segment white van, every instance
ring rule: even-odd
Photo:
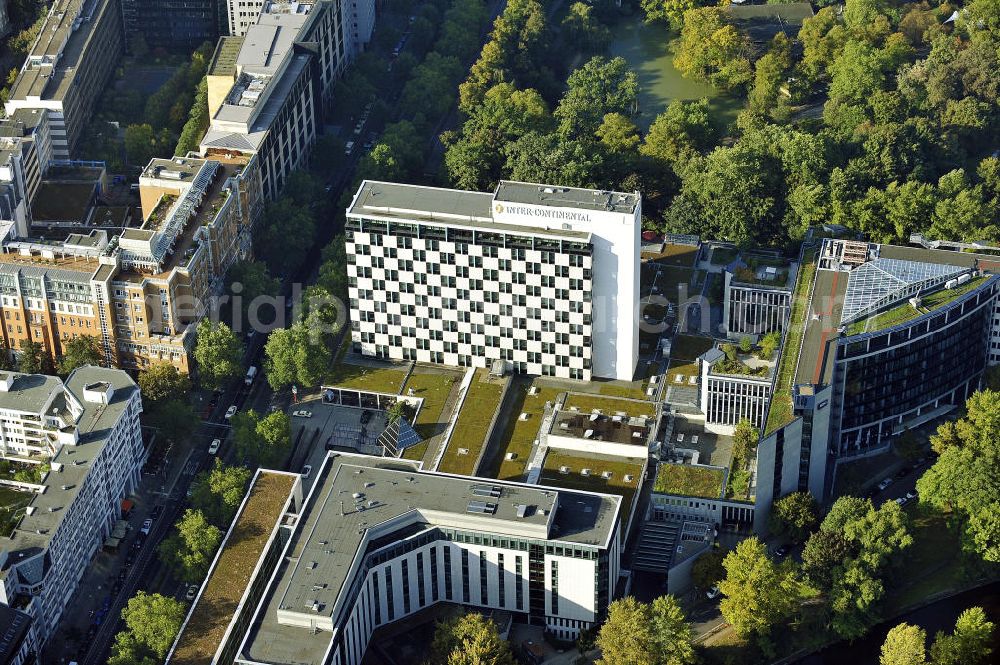
[[[250,386],[253,382],[256,376],[258,369],[256,366],[251,366],[247,371],[245,378],[245,385]]]

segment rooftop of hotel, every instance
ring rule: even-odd
[[[13,85],[9,99],[13,101],[36,97],[61,100],[72,83],[78,69],[79,62],[90,41],[97,23],[96,16],[111,3],[107,0],[56,0],[29,54],[24,68]]]
[[[641,199],[637,193],[626,193],[604,190],[543,185],[510,181],[500,181],[495,196],[496,201],[556,207],[568,207],[589,210],[633,214]]]
[[[236,64],[238,56],[244,42],[244,36],[220,36],[212,60],[207,70],[207,75],[212,76],[234,76],[236,72]]]
[[[343,594],[348,572],[363,546],[369,552],[428,528],[439,526],[530,538],[545,538],[593,546],[605,546],[614,529],[621,501],[619,497],[493,480],[419,472],[416,464],[400,460],[331,454],[312,490],[287,554],[252,626],[243,654],[261,662],[321,663],[332,634],[278,624],[277,610],[330,617],[338,615],[347,599]],[[396,527],[383,527],[392,520]]]
[[[654,422],[643,417],[630,417],[626,412],[616,412],[604,414],[568,411],[561,410],[556,414],[550,434],[596,441],[604,441],[623,444],[631,444],[646,447],[650,426]]]
[[[348,215],[363,217],[375,216],[393,219],[403,222],[419,222],[448,225],[472,226],[486,231],[520,233],[547,234],[574,239],[585,240],[590,234],[584,232],[555,229],[551,231],[543,226],[533,227],[495,223],[492,215],[493,195],[488,193],[366,180],[365,179],[347,211]]]
[[[91,275],[99,268],[99,262],[95,259],[81,256],[60,254],[58,246],[54,246],[52,257],[44,257],[37,254],[26,256],[16,252],[6,251],[0,252],[0,272],[10,272],[19,271],[25,274],[48,274],[54,276],[59,275],[61,271],[75,279]]]
[[[66,379],[65,389],[84,410],[75,420],[70,412],[58,379],[39,375],[23,375],[15,373],[11,392],[5,393],[21,400],[31,399],[38,407],[51,407],[47,415],[59,415],[64,421],[77,428],[79,437],[76,445],[62,445],[51,461],[52,469],[42,481],[47,491],[33,496],[27,510],[31,512],[23,517],[11,537],[0,537],[0,548],[9,553],[1,574],[6,574],[12,564],[38,553],[45,548],[84,485],[93,462],[102,452],[114,425],[120,420],[132,396],[138,389],[134,381],[123,371],[90,366],[75,369]],[[104,383],[115,390],[109,404],[84,400],[84,391],[99,383]],[[20,568],[22,574],[31,577],[37,574],[40,582],[44,563],[39,559]]]
[[[789,261],[781,257],[770,255],[744,252],[727,268],[732,274],[731,283],[752,286],[756,288],[774,288],[784,290],[790,290],[794,284],[795,274],[794,265]]]

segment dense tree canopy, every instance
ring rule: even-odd
[[[97,337],[82,334],[67,341],[63,345],[63,354],[59,361],[59,374],[67,375],[78,367],[89,365],[100,366],[105,357]]]
[[[222,528],[227,528],[232,521],[240,504],[244,497],[251,473],[248,468],[240,466],[227,466],[217,457],[212,469],[198,474],[192,482],[190,502],[192,507],[200,511],[210,523]]]
[[[426,665],[515,665],[508,642],[500,638],[496,625],[492,620],[477,613],[471,613],[438,622]]]
[[[199,376],[202,384],[212,388],[220,388],[227,382],[243,374],[242,359],[243,349],[241,341],[225,323],[214,324],[206,317],[198,325],[194,356],[198,366]]]
[[[189,583],[201,583],[208,571],[222,538],[222,530],[210,523],[202,512],[196,509],[187,509],[175,525],[173,533],[161,542],[159,549],[161,558],[177,578]]]
[[[185,400],[190,390],[190,380],[186,374],[182,374],[173,364],[165,362],[151,363],[147,368],[140,371],[138,381],[144,404],[149,405],[157,404],[170,399],[176,399]]]
[[[611,602],[608,611],[608,618],[601,627],[595,644],[602,653],[597,665],[690,665],[696,661],[691,641],[692,630],[674,596],[663,596],[656,599],[650,604],[643,603],[630,596]]]

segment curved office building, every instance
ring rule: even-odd
[[[938,309],[887,329],[844,337],[837,340],[835,365],[833,370],[834,420],[839,413],[839,451],[843,454],[876,446],[901,431],[905,424],[924,416],[933,417],[933,412],[946,406],[961,405],[978,386],[981,375],[986,366],[991,321],[1000,285],[1000,276],[993,275],[982,279],[975,288]]]

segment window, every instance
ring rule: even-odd
[[[480,551],[480,555],[479,559],[480,563],[480,602],[483,606],[488,604],[488,579],[486,551]]]
[[[499,603],[500,607],[505,607],[505,579],[504,556],[501,552],[498,556],[498,587]]]
[[[553,560],[551,563],[551,610],[554,615],[559,613],[558,573],[558,561]]]

